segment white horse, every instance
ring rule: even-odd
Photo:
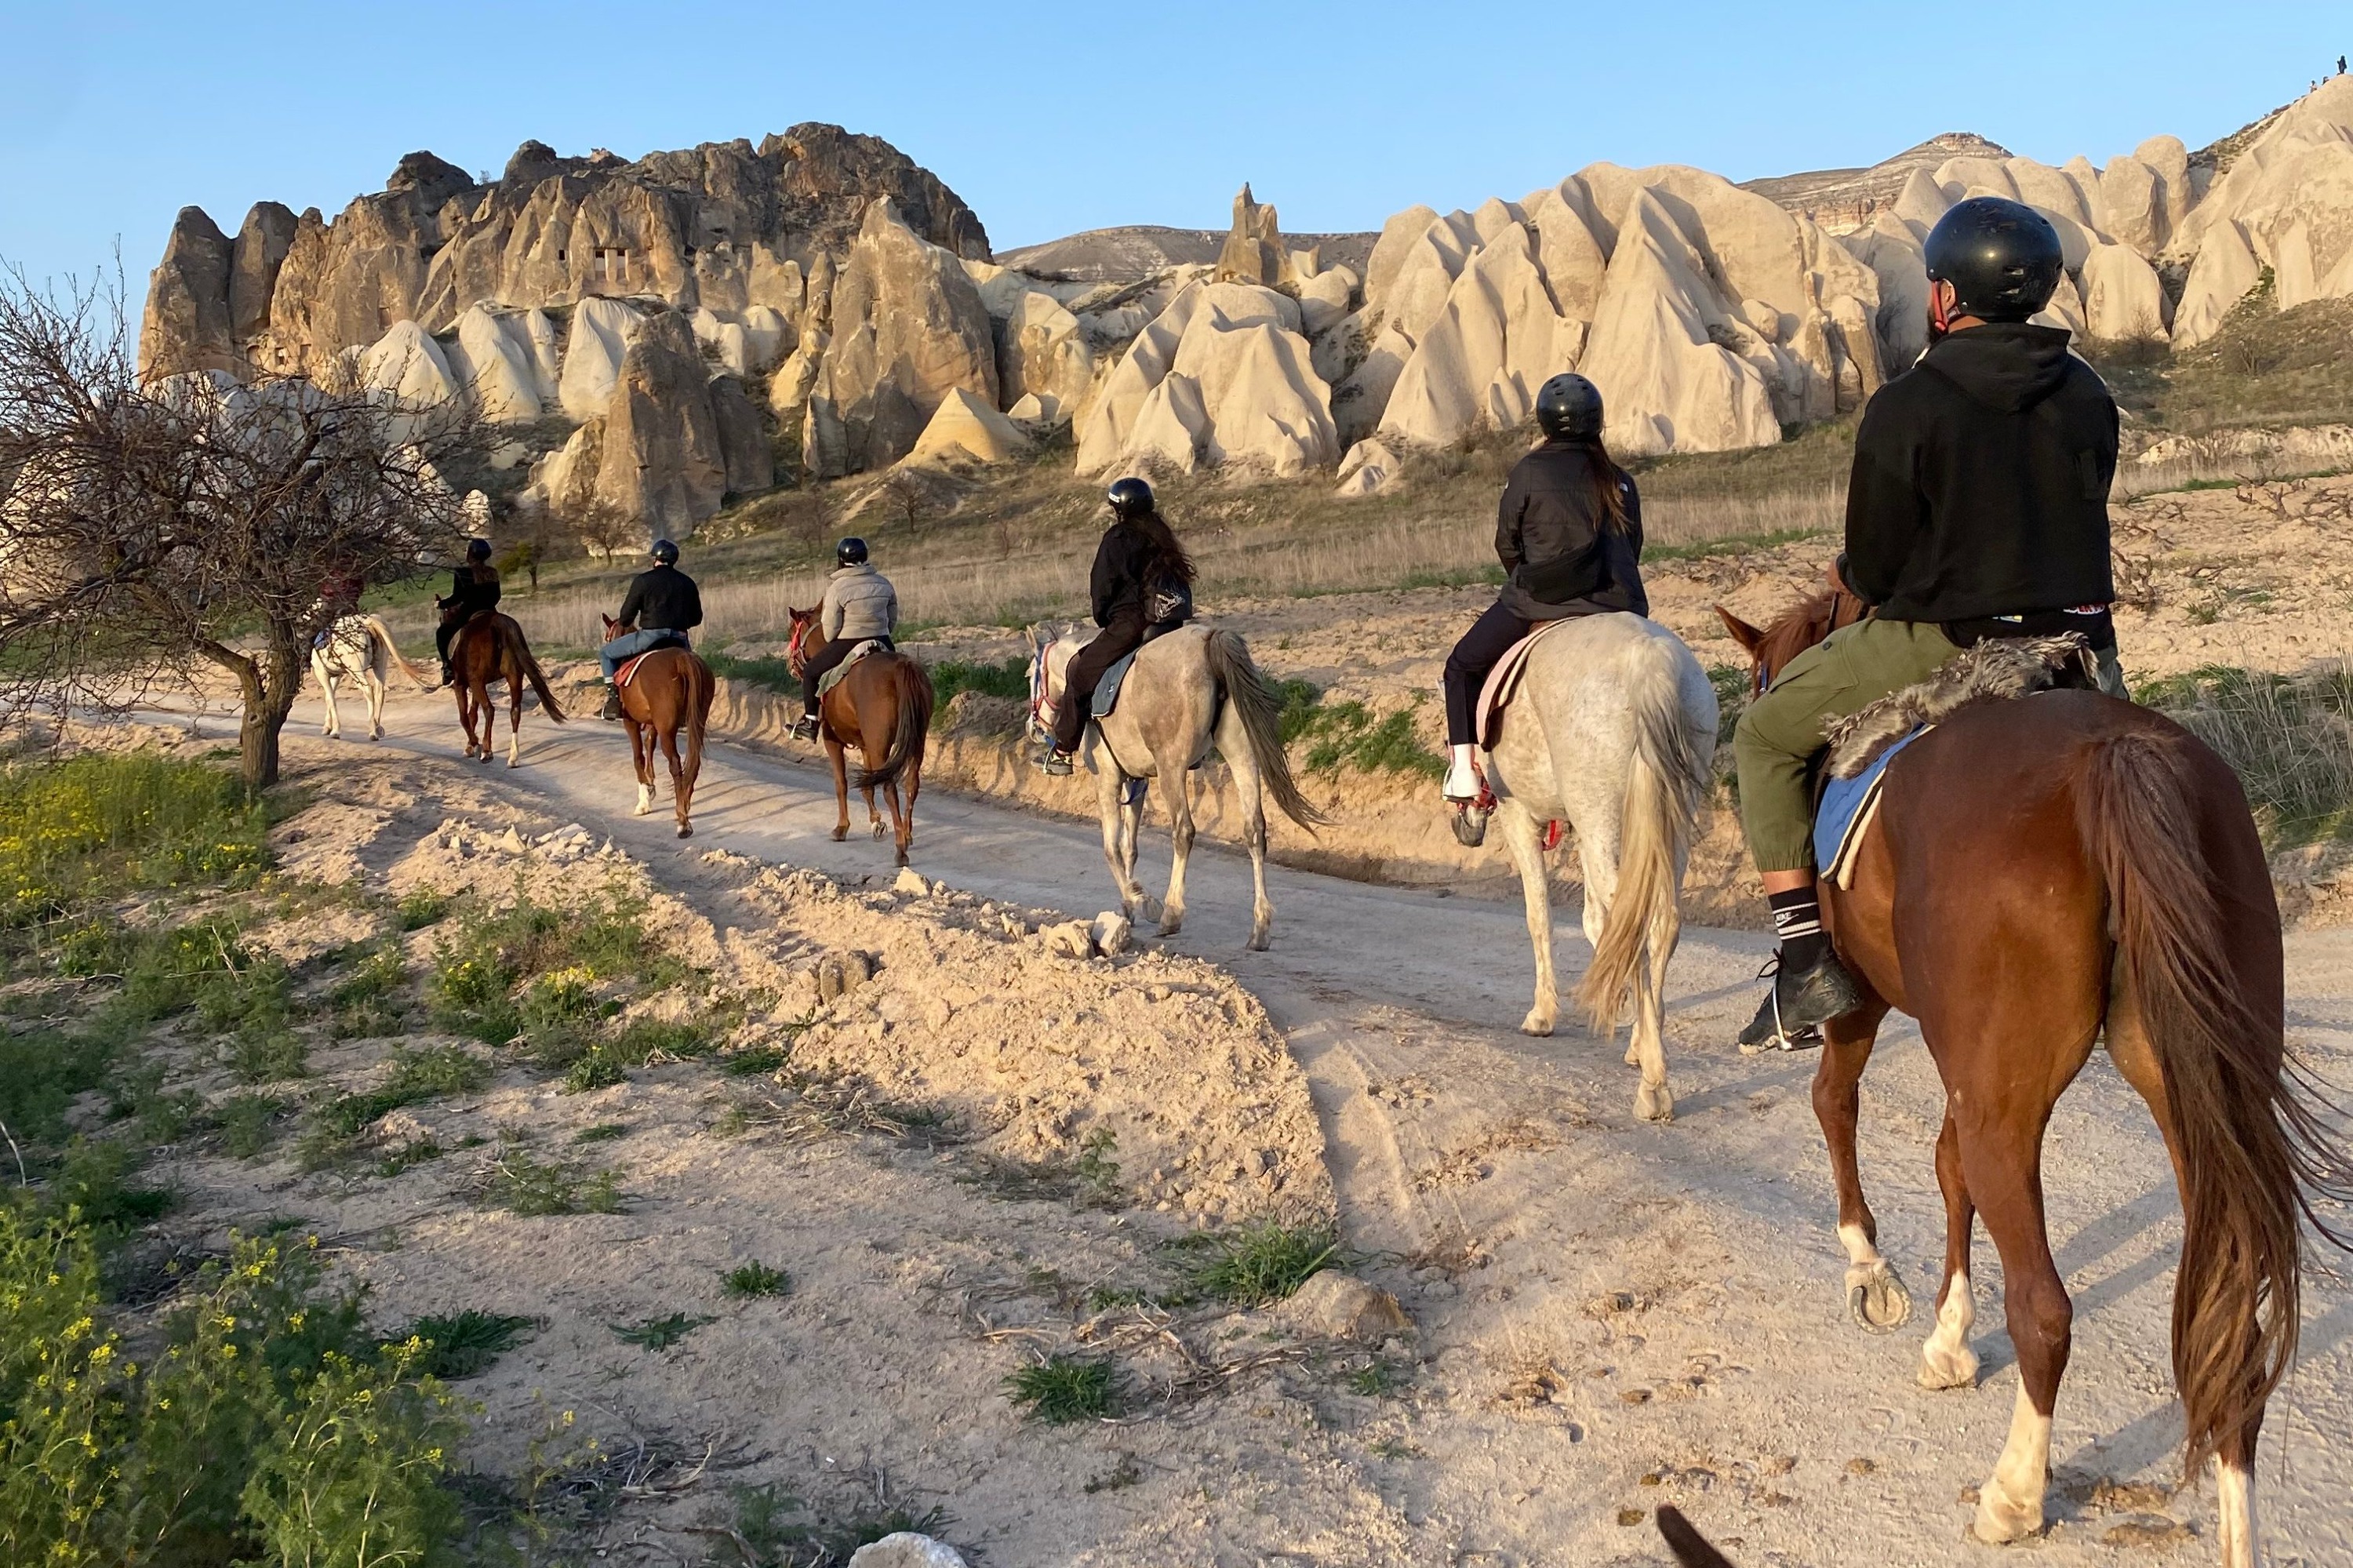
[[[1325,820],[1303,798],[1291,773],[1280,734],[1281,697],[1255,665],[1241,637],[1231,631],[1188,624],[1147,641],[1136,653],[1113,713],[1090,723],[1080,757],[1099,779],[1099,802],[1106,861],[1127,917],[1153,913],[1155,904],[1135,879],[1134,869],[1145,795],[1141,780],[1161,779],[1170,814],[1174,853],[1166,896],[1159,905],[1158,936],[1176,936],[1184,921],[1186,869],[1196,832],[1188,789],[1190,770],[1203,762],[1213,745],[1233,776],[1255,886],[1250,950],[1266,949],[1273,910],[1264,883],[1267,832],[1262,791],[1299,825],[1311,828]],[[1050,638],[1038,627],[1030,630],[1031,735],[1044,741],[1061,700],[1070,661],[1094,633],[1065,624]]]
[[[313,648],[310,663],[322,693],[324,712],[321,734],[340,738],[342,733],[336,702],[337,685],[345,679],[354,680],[364,692],[368,708],[371,741],[382,738],[381,718],[389,671],[395,665],[422,691],[434,689],[425,672],[399,652],[387,628],[377,616],[353,614],[339,618],[330,629],[323,642]]]
[[[1558,1008],[1542,830],[1547,821],[1563,821],[1574,832],[1584,874],[1583,930],[1596,953],[1576,996],[1601,1036],[1612,1035],[1630,985],[1636,1001],[1628,1063],[1641,1068],[1635,1114],[1653,1122],[1672,1118],[1663,1052],[1663,980],[1680,933],[1679,898],[1698,810],[1709,785],[1717,729],[1718,702],[1705,673],[1683,642],[1658,623],[1628,613],[1583,617],[1548,632],[1531,649],[1516,694],[1505,708],[1486,771],[1509,855],[1520,875],[1536,971],[1534,1004],[1520,1027],[1530,1035],[1551,1034]]]

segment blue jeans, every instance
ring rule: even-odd
[[[605,680],[610,683],[621,663],[638,653],[666,642],[673,642],[681,646],[689,646],[687,632],[662,629],[647,629],[622,634],[605,644],[598,652]]]

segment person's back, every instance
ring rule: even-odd
[[[689,631],[702,624],[703,614],[696,583],[670,562],[661,562],[631,580],[617,620],[624,625],[645,630]]]
[[[820,630],[828,641],[856,641],[890,637],[895,629],[897,611],[895,591],[889,581],[864,556],[838,567],[828,578],[821,607]]]

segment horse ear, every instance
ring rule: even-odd
[[[1756,656],[1766,635],[1765,631],[1741,620],[1719,604],[1714,607],[1730,635],[1752,658]]]

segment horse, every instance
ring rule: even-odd
[[[1270,794],[1287,817],[1311,832],[1327,820],[1303,798],[1292,775],[1281,735],[1282,697],[1257,668],[1241,636],[1189,623],[1148,641],[1136,652],[1113,713],[1092,720],[1082,754],[1096,776],[1105,857],[1125,916],[1158,914],[1157,936],[1178,934],[1185,916],[1185,876],[1196,831],[1189,794],[1189,771],[1203,763],[1213,743],[1233,776],[1255,892],[1250,950],[1267,949],[1273,911],[1264,883],[1268,837],[1262,794]],[[1029,629],[1030,734],[1041,742],[1050,736],[1071,659],[1092,634],[1064,625],[1049,636],[1041,627]],[[1134,871],[1147,779],[1164,779],[1172,829],[1173,862],[1166,898],[1155,902],[1136,881]]]
[[[630,683],[618,688],[623,720],[630,739],[638,792],[634,815],[649,814],[656,798],[652,751],[657,742],[670,767],[678,838],[691,837],[691,804],[701,764],[708,716],[716,687],[710,668],[686,646],[659,647],[638,657]],[[607,642],[632,629],[610,617],[602,617]],[[677,738],[682,726],[686,733],[686,748],[682,763]]]
[[[1603,1039],[1611,1036],[1630,987],[1636,1005],[1627,1062],[1641,1069],[1634,1109],[1641,1119],[1664,1123],[1673,1116],[1663,1054],[1663,980],[1680,934],[1680,894],[1699,809],[1709,787],[1717,732],[1717,698],[1705,673],[1682,640],[1656,622],[1629,613],[1586,616],[1544,632],[1531,649],[1514,698],[1503,709],[1486,771],[1507,851],[1520,878],[1535,968],[1535,1002],[1519,1027],[1529,1035],[1550,1035],[1556,1022],[1557,996],[1545,851],[1548,822],[1564,821],[1574,831],[1584,879],[1583,930],[1595,954],[1576,999]]]
[[[349,614],[338,618],[312,650],[311,668],[321,690],[324,710],[321,734],[340,739],[342,733],[335,698],[338,683],[348,678],[359,683],[367,704],[371,741],[383,738],[381,716],[386,694],[388,671],[396,665],[421,691],[431,691],[433,684],[425,671],[400,652],[383,620],[374,615]]]
[[[830,761],[837,796],[838,821],[830,837],[843,842],[849,829],[848,747],[858,746],[864,762],[855,780],[867,806],[873,838],[881,839],[884,830],[876,804],[875,789],[883,789],[891,810],[897,865],[908,865],[927,735],[935,700],[929,675],[918,661],[894,651],[877,651],[849,665],[819,702],[820,736]],[[810,659],[827,644],[817,609],[788,609],[791,628],[786,663],[796,677],[803,673]]]
[[[1851,1311],[1863,1329],[1888,1331],[1909,1317],[1910,1298],[1881,1254],[1855,1163],[1860,1082],[1882,1020],[1894,1008],[1915,1018],[1947,1095],[1935,1162],[1948,1222],[1944,1273],[1918,1381],[1931,1389],[1973,1388],[1971,1242],[1980,1214],[2004,1266],[2006,1315],[2021,1376],[2007,1444],[1980,1493],[1972,1531],[1994,1543],[2019,1541],[2042,1527],[2052,1410],[2070,1352],[2073,1307],[2048,1247],[2042,1147],[2051,1109],[2104,1033],[2111,1060],[2151,1110],[2169,1153],[2185,1220],[2172,1318],[2172,1364],[2185,1414],[2186,1473],[2219,1458],[2220,1552],[2227,1568],[2251,1568],[2257,1556],[2252,1470],[2267,1400],[2293,1359],[2299,1330],[2300,1215],[2334,1245],[2346,1245],[2316,1217],[2316,1198],[2343,1195],[2342,1160],[2306,1086],[2285,1064],[2282,929],[2263,848],[2240,782],[2222,758],[2168,717],[2092,690],[2068,689],[1957,705],[1887,764],[1875,820],[1845,886],[1821,883],[1825,924],[1865,1001],[1829,1026],[1811,1095],[1831,1160]],[[1840,610],[1823,593],[1762,631],[1718,609],[1756,663],[1761,687]]]
[[[519,764],[519,736],[523,686],[526,680],[553,722],[566,720],[517,621],[501,612],[491,611],[477,615],[459,629],[451,641],[449,658],[455,678],[451,683],[467,737],[467,757],[490,762],[495,730],[495,708],[489,688],[493,680],[506,683],[510,703],[510,744],[507,765],[512,768]],[[476,739],[476,716],[481,719],[481,735]]]

